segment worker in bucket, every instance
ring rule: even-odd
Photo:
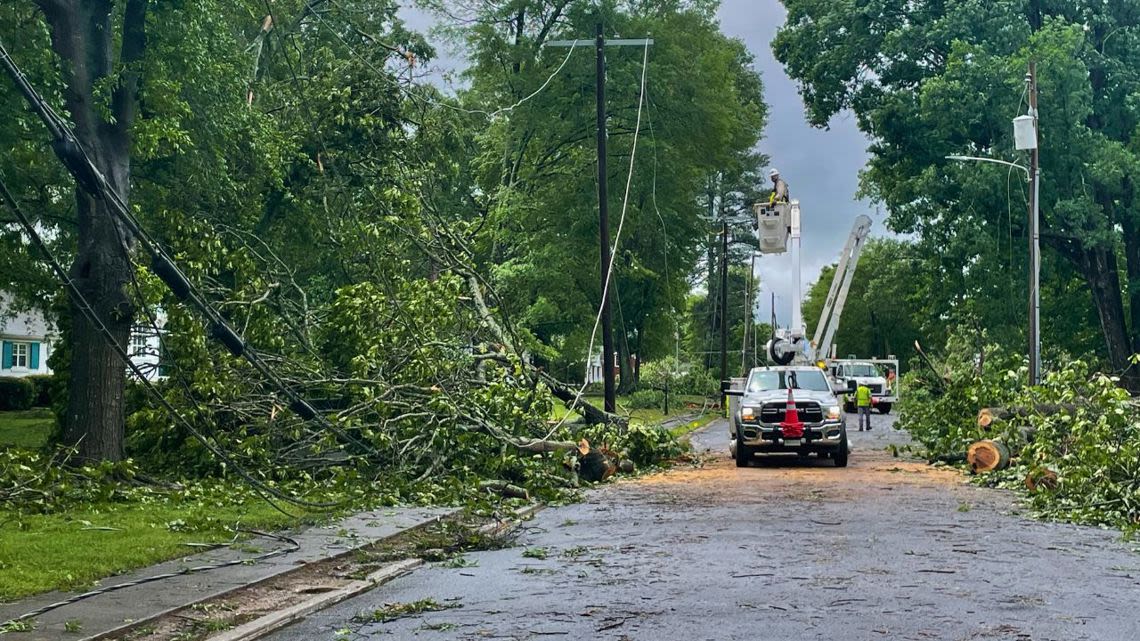
[[[781,177],[778,169],[772,168],[769,174],[770,178],[773,182],[773,186],[770,198],[769,205],[772,206],[778,203],[785,203],[789,202],[789,193],[788,184]]]
[[[870,388],[865,383],[860,383],[857,388],[856,393],[856,403],[858,411],[859,423],[859,432],[864,431],[864,426],[867,431],[872,430],[870,420],[871,416],[872,396]]]

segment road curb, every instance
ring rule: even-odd
[[[356,581],[334,591],[318,595],[306,601],[264,616],[222,633],[208,637],[205,641],[252,641],[283,628],[308,616],[371,590],[393,580],[406,575],[426,563],[421,559],[415,558],[392,563],[369,575],[365,579]],[[545,504],[533,504],[517,511],[511,518],[482,526],[475,531],[484,536],[496,536],[510,531],[533,517],[545,508]]]
[[[280,629],[300,619],[349,599],[409,573],[424,564],[424,560],[416,558],[392,563],[369,575],[363,580],[355,581],[337,590],[319,595],[309,600],[259,618],[215,636],[209,637],[209,641],[250,641]]]

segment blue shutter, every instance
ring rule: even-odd
[[[29,350],[29,368],[32,370],[39,370],[40,342],[31,342]]]
[[[11,369],[13,364],[12,343],[3,340],[2,347],[2,361],[0,361],[0,368],[5,369]]]

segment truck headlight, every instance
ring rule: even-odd
[[[829,406],[827,409],[827,415],[828,419],[839,419],[841,416],[841,406]]]
[[[750,407],[743,407],[741,410],[741,417],[747,419],[754,418],[754,409]]]

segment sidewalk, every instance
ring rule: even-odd
[[[34,619],[35,629],[27,632],[10,632],[6,636],[14,641],[82,641],[103,638],[122,630],[206,600],[223,596],[232,591],[279,577],[306,564],[340,557],[411,529],[437,521],[456,513],[457,509],[392,508],[357,514],[332,524],[283,533],[295,541],[298,547],[295,551],[249,564],[239,564],[213,570],[176,576],[95,596],[53,610]],[[287,542],[270,539],[250,539],[237,546],[216,549],[103,580],[97,587],[102,588],[195,567],[255,557],[280,548],[292,548]],[[0,623],[51,604],[71,598],[76,594],[55,592],[0,605]],[[68,622],[81,626],[78,632],[66,630]]]

